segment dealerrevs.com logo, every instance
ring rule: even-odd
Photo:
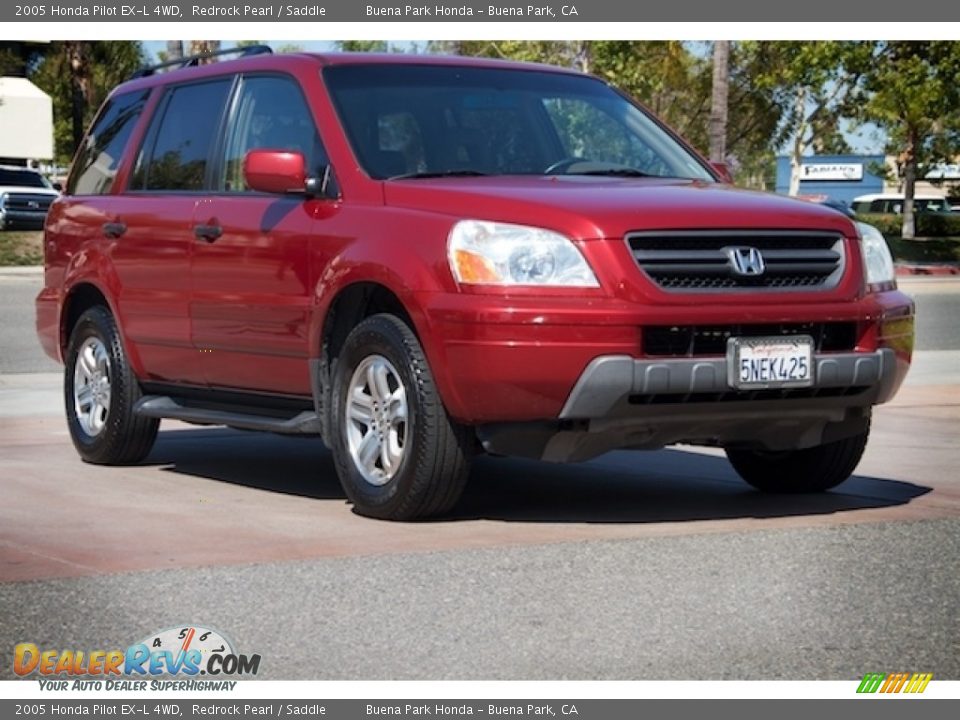
[[[198,690],[232,690],[236,682],[225,677],[254,676],[259,672],[261,654],[237,654],[231,641],[221,633],[212,629],[190,625],[171,628],[154,633],[122,650],[42,649],[32,642],[17,643],[14,650],[14,672],[23,678],[36,673],[43,689],[60,690],[69,689],[145,690],[149,689]],[[178,680],[160,680],[161,677],[183,678]]]

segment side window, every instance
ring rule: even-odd
[[[553,124],[566,156],[607,163],[626,166],[656,175],[670,175],[670,169],[655,151],[644,144],[619,121],[593,104],[578,99],[566,98],[554,98],[544,102],[545,108]]]
[[[67,194],[94,195],[107,193],[111,186],[127,143],[146,102],[149,91],[119,95],[108,102],[85,138],[78,154],[68,183]]]
[[[304,154],[308,173],[318,175],[327,161],[310,111],[296,82],[287,78],[271,76],[251,76],[243,79],[237,99],[225,151],[225,158],[219,189],[229,192],[247,191],[243,176],[243,160],[247,152],[254,149],[293,150]]]
[[[232,78],[211,82],[187,85],[175,88],[159,114],[154,120],[139,158],[132,185],[137,189],[186,191],[203,189],[208,160],[230,89]]]

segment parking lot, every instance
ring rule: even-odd
[[[395,525],[354,516],[337,483],[329,453],[313,440],[165,423],[155,450],[143,465],[121,469],[81,464],[70,443],[62,415],[58,367],[40,355],[32,333],[32,301],[39,275],[0,274],[0,547],[0,677],[10,677],[12,645],[25,640],[52,647],[122,647],[156,629],[193,622],[223,630],[243,650],[263,654],[262,677],[340,679],[853,679],[868,671],[912,670],[960,680],[960,493],[958,435],[960,428],[960,280],[905,281],[920,306],[919,349],[914,370],[897,399],[876,413],[871,443],[854,479],[822,496],[765,497],[743,485],[718,451],[678,447],[654,453],[613,453],[586,464],[561,466],[486,457],[476,464],[466,496],[451,519]]]

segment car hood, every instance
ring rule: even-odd
[[[743,190],[726,185],[687,180],[658,178],[611,178],[587,176],[497,176],[469,178],[405,179],[384,182],[384,202],[390,206],[440,213],[458,217],[517,223],[549,228],[579,238],[618,237],[635,230],[732,229],[784,229],[827,230],[853,235],[855,231],[850,220],[837,211],[808,202],[774,194]]]
[[[21,186],[10,186],[0,185],[0,194],[7,193],[16,193],[40,195],[55,197],[59,196],[59,192],[53,189],[47,188],[40,188]]]

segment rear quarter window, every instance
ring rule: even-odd
[[[118,95],[107,102],[88,133],[76,157],[73,170],[68,181],[67,194],[94,195],[109,193],[127,144],[145,105],[149,91]]]

